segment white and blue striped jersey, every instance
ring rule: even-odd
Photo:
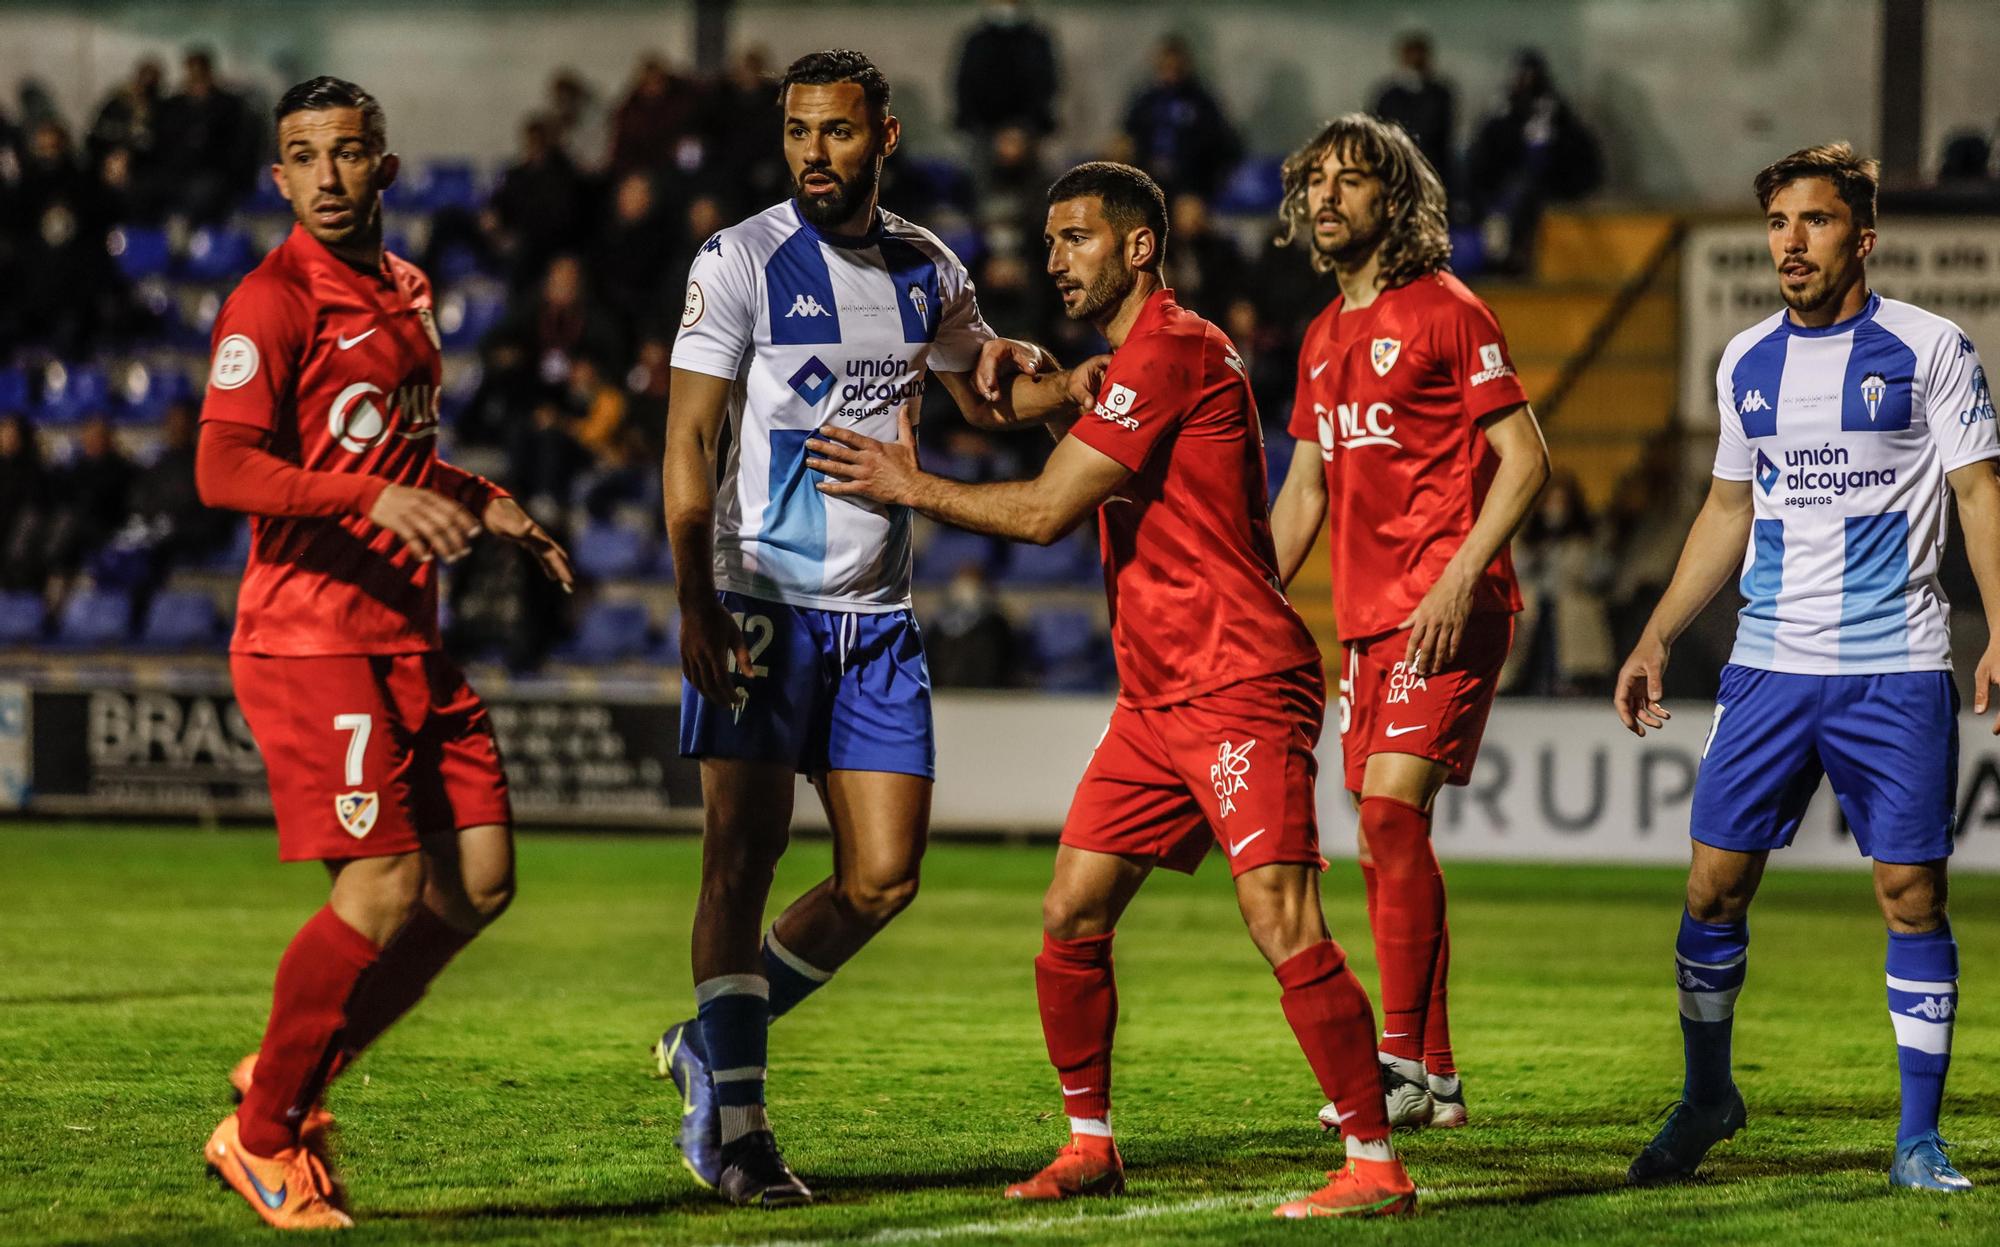
[[[1722,355],[1717,381],[1721,428],[1714,476],[1753,483],[1754,520],[1740,584],[1745,598],[1731,661],[1742,666],[1800,674],[1859,674],[1950,669],[1947,602],[1937,577],[1946,535],[1946,474],[1969,463],[2000,456],[1990,391],[1974,345],[1954,323],[1906,303],[1871,295],[1862,313],[1826,328],[1800,328],[1782,311],[1736,336]]]
[[[912,561],[909,509],[820,493],[806,464],[805,440],[823,423],[839,422],[880,440],[896,440],[900,411],[917,415],[928,370],[959,373],[974,368],[981,344],[995,335],[982,320],[965,266],[933,234],[885,211],[867,237],[850,239],[819,233],[788,200],[709,238],[693,261],[672,366],[735,381],[728,414],[732,434],[716,498],[714,548],[716,587],[800,607],[879,613],[909,606]]]

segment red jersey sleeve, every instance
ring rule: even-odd
[[[1184,419],[1200,389],[1205,349],[1198,352],[1166,352],[1152,349],[1152,343],[1164,335],[1148,335],[1139,346],[1114,354],[1095,403],[1072,427],[1071,434],[1133,472],[1138,472],[1155,446]]]
[[[1475,422],[1495,412],[1527,401],[1498,321],[1482,301],[1470,297],[1452,300],[1433,326],[1437,351],[1458,386],[1467,419]]]
[[[246,424],[269,432],[291,395],[302,362],[310,346],[312,318],[299,293],[284,282],[257,275],[245,280],[226,300],[215,325],[207,391],[203,403],[202,420]]]
[[[441,460],[432,460],[433,484],[437,491],[455,500],[477,519],[482,516],[487,505],[498,499],[512,497],[507,490],[486,478]]]

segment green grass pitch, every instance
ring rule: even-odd
[[[1424,1196],[1419,1217],[1398,1223],[1274,1223],[1270,1206],[1312,1186],[1337,1156],[1313,1121],[1321,1100],[1279,1013],[1275,983],[1242,932],[1222,869],[1154,878],[1121,929],[1117,1115],[1132,1194],[1060,1207],[1005,1205],[1000,1187],[1041,1165],[1065,1137],[1035,1018],[1031,969],[1048,848],[937,845],[917,905],[824,992],[773,1029],[771,1102],[787,1155],[826,1199],[816,1208],[765,1214],[724,1208],[696,1190],[675,1161],[671,1087],[650,1077],[646,1039],[689,1007],[685,941],[698,859],[689,839],[528,836],[517,906],[331,1094],[359,1227],[342,1242],[617,1243],[1252,1242],[1813,1244],[2000,1241],[2000,1028],[1991,1024],[2000,942],[2000,877],[1958,880],[1954,902],[1967,989],[1944,1131],[1980,1191],[1958,1200],[1885,1189],[1897,1089],[1881,976],[1883,938],[1864,875],[1773,871],[1754,915],[1751,972],[1739,1013],[1736,1049],[1751,1127],[1711,1158],[1705,1183],[1642,1193],[1620,1189],[1625,1165],[1680,1082],[1669,958],[1680,882],[1674,870],[1451,865],[1455,1029],[1475,1126],[1401,1141]],[[0,1243],[212,1243],[270,1241],[247,1207],[203,1174],[200,1147],[227,1104],[226,1069],[256,1042],[279,949],[324,893],[317,870],[276,866],[271,838],[254,834],[48,826],[0,822]],[[1353,867],[1338,862],[1328,876],[1329,916],[1372,991],[1375,977]],[[826,844],[798,843],[780,878],[788,897],[828,868]]]

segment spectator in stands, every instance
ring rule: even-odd
[[[662,462],[670,388],[672,338],[650,333],[640,342],[634,365],[627,375],[625,384],[627,400],[626,420],[638,447],[639,460],[643,465]],[[663,526],[664,512],[652,516]]]
[[[1433,44],[1427,32],[1409,31],[1397,41],[1398,70],[1377,89],[1371,109],[1374,115],[1403,127],[1439,174],[1448,194],[1453,191],[1457,161],[1454,143],[1455,117],[1455,94],[1450,84],[1435,75],[1433,68]]]
[[[609,115],[595,92],[576,70],[565,68],[556,72],[549,81],[547,114],[558,142],[585,175],[597,175],[606,168],[610,144]]]
[[[559,142],[553,125],[547,118],[535,116],[523,123],[521,157],[505,171],[489,205],[497,251],[508,259],[511,283],[516,290],[526,287],[543,274],[554,256],[582,244],[587,220],[585,180]]]
[[[680,283],[669,270],[677,255],[676,238],[658,204],[652,174],[641,169],[624,174],[616,183],[606,224],[596,232],[592,252],[592,286],[608,311],[629,326],[655,321],[661,318],[665,290],[671,285],[678,295]]]
[[[1192,50],[1184,37],[1172,34],[1156,45],[1153,80],[1131,100],[1122,126],[1131,146],[1132,163],[1148,171],[1168,194],[1186,190],[1211,198],[1243,154],[1240,140],[1215,99],[1196,75]]]
[[[111,205],[94,176],[79,163],[61,123],[45,119],[31,127],[17,190],[18,231],[17,284],[4,297],[17,304],[27,334],[69,360],[89,353],[105,325],[118,319],[117,300],[122,284],[105,245],[112,222]]]
[[[77,458],[57,474],[51,491],[47,557],[57,598],[66,595],[67,584],[105,544],[123,528],[130,509],[131,492],[136,469],[118,448],[108,420],[97,414],[86,421],[79,433]]]
[[[0,589],[38,591],[43,587],[45,572],[43,528],[51,483],[35,430],[25,416],[17,412],[0,413]]]
[[[1489,264],[1501,272],[1527,272],[1542,211],[1548,202],[1578,199],[1599,187],[1603,174],[1601,152],[1596,138],[1557,91],[1542,53],[1531,49],[1518,52],[1507,94],[1499,110],[1483,121],[1466,155],[1467,190],[1480,224]]]
[[[692,171],[702,164],[703,146],[697,125],[702,115],[702,102],[698,85],[675,74],[662,56],[653,53],[640,60],[633,86],[613,114],[610,169],[614,176],[635,169]],[[771,141],[775,147],[775,127]]]
[[[1940,186],[1955,188],[1976,188],[1993,183],[1995,175],[1992,165],[1992,143],[1986,135],[1974,129],[1961,129],[1947,136],[1942,152],[1937,179]]]
[[[737,219],[765,208],[789,195],[789,178],[780,143],[781,115],[768,50],[753,45],[739,54],[708,98],[701,127],[704,140],[703,193],[719,198],[730,219]]]
[[[179,399],[168,405],[161,428],[162,448],[156,460],[136,474],[131,490],[131,512],[145,527],[161,555],[162,568],[211,555],[227,544],[236,522],[232,514],[204,507],[195,484],[195,458],[199,413],[193,400]]]
[[[558,517],[557,522],[566,527],[578,480],[588,466],[589,455],[571,433],[559,398],[549,394],[537,400],[526,423],[516,429],[510,441],[508,485],[514,494],[532,504],[532,514]]]
[[[1269,445],[1290,445],[1292,439],[1286,431],[1291,396],[1296,382],[1297,344],[1282,325],[1267,319],[1255,299],[1240,294],[1229,303],[1219,322],[1237,349],[1246,366],[1251,389]],[[1276,495],[1276,482],[1272,483],[1272,497]]]
[[[1171,200],[1170,234],[1174,243],[1174,255],[1168,266],[1179,303],[1202,316],[1219,323],[1230,303],[1234,301],[1244,275],[1245,259],[1233,239],[1215,228],[1206,201],[1199,195],[1182,191]]]
[[[1513,547],[1525,608],[1518,626],[1521,640],[1513,649],[1516,678],[1506,682],[1511,691],[1540,697],[1607,693],[1618,662],[1603,598],[1613,572],[1600,532],[1573,473],[1559,470],[1551,478]]]
[[[451,430],[458,444],[489,448],[505,448],[526,424],[543,387],[538,376],[534,357],[525,338],[503,326],[490,334],[480,343],[480,376],[475,389],[458,414]]]
[[[88,152],[101,180],[121,200],[120,223],[155,224],[166,209],[166,187],[162,178],[159,130],[165,103],[163,70],[158,61],[149,57],[139,61],[130,77],[116,87],[99,109],[87,139]]]
[[[1030,17],[1022,0],[989,0],[981,21],[967,34],[959,53],[954,82],[954,127],[969,137],[977,148],[988,149],[992,135],[1003,128],[1018,127],[1035,139],[1045,138],[1055,130],[1054,108],[1059,89],[1058,63],[1051,36],[1044,26]]]
[[[244,101],[216,81],[211,53],[195,48],[184,55],[181,91],[162,104],[158,129],[160,151],[173,154],[172,186],[175,208],[198,224],[216,223],[226,218],[237,201],[249,191],[262,152],[261,132],[252,129]]]
[[[712,194],[699,194],[688,200],[682,212],[675,243],[665,262],[661,300],[641,322],[642,332],[652,324],[677,324],[681,312],[682,295],[694,260],[700,247],[727,224],[722,201]]]
[[[1017,663],[1017,646],[1013,627],[1000,607],[998,599],[982,568],[970,564],[959,569],[947,588],[942,608],[926,618],[925,639],[928,666],[934,687],[990,689],[1012,686]]]
[[[623,340],[617,325],[590,296],[582,264],[575,255],[557,255],[547,267],[538,299],[515,305],[497,333],[527,344],[538,376],[545,385],[559,387],[569,383],[575,358],[584,355],[599,359],[623,361]]]

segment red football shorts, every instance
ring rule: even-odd
[[[1170,706],[1146,709],[1117,705],[1074,796],[1060,839],[1063,844],[1088,851],[1151,859],[1170,869],[1192,873],[1215,842],[1228,854],[1232,876],[1273,862],[1326,866],[1319,852],[1315,797],[1317,766],[1314,751],[1324,720],[1324,680],[1317,664],[1285,673],[1252,679]]]
[[[1500,672],[1512,642],[1513,615],[1484,611],[1469,616],[1458,652],[1447,669],[1427,676],[1416,676],[1404,662],[1411,632],[1407,629],[1345,645],[1345,664],[1339,683],[1339,713],[1346,788],[1359,793],[1368,757],[1377,753],[1413,754],[1445,765],[1451,785],[1467,784],[1497,689]]]
[[[290,657],[231,654],[235,694],[265,761],[283,862],[398,855],[419,849],[419,836],[512,822],[506,780],[487,710],[454,663],[439,651],[399,655]]]

